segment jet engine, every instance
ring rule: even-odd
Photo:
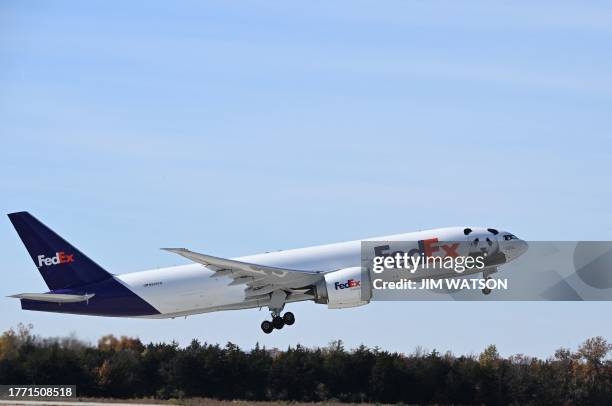
[[[329,308],[333,308],[337,309],[361,306],[369,303],[371,298],[372,292],[371,283],[367,272],[362,273],[361,267],[351,267],[342,269],[324,274],[324,278],[319,281],[315,286],[315,303],[327,304]]]

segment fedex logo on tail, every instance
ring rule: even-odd
[[[55,265],[69,263],[74,262],[74,254],[67,254],[63,252],[57,252],[55,256],[51,257],[47,257],[44,255],[40,255],[36,258],[38,258],[38,267]]]
[[[352,279],[348,279],[346,283],[335,282],[335,290],[342,289],[351,288],[360,286],[360,281]]]

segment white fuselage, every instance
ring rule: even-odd
[[[161,314],[147,317],[163,318],[174,317],[220,310],[245,308],[262,306],[262,303],[245,302],[244,285],[231,285],[231,277],[210,277],[215,272],[203,265],[195,263],[187,265],[117,275],[115,278],[158,310]],[[437,238],[441,241],[465,241],[469,238],[464,233],[462,227],[436,229],[332,244],[239,257],[234,259],[245,262],[295,270],[327,272],[361,265],[361,241],[414,241]],[[473,233],[468,236],[472,239],[480,233],[484,236],[487,231],[483,229],[474,229]]]

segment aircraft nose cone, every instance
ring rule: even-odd
[[[521,255],[523,254],[528,250],[529,246],[527,242],[523,240],[518,240],[517,243],[517,251],[520,253],[517,255]]]
[[[513,239],[515,240],[507,241],[502,245],[502,251],[506,256],[508,262],[517,258],[525,253],[528,249],[528,243],[522,240]]]

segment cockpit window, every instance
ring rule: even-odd
[[[519,238],[512,234],[507,234],[503,236],[504,240],[507,241],[517,239]]]

